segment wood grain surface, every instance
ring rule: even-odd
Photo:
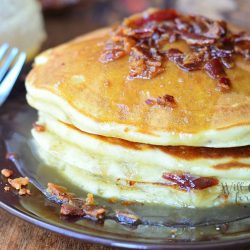
[[[22,220],[5,212],[4,210],[0,209],[0,250],[42,250],[46,249],[65,250],[78,250],[82,249],[97,250],[114,250],[118,248],[107,247],[88,243],[78,240],[60,235],[38,227]]]

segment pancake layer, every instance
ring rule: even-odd
[[[47,164],[62,168],[62,173],[70,180],[87,191],[109,198],[114,197],[120,199],[144,202],[150,202],[178,206],[201,207],[213,206],[225,203],[231,203],[235,202],[237,189],[232,188],[241,182],[241,186],[247,190],[250,183],[250,147],[246,147],[235,149],[215,149],[180,147],[169,147],[153,146],[125,141],[120,139],[109,138],[88,134],[64,123],[58,121],[47,115],[41,114],[39,124],[45,125],[45,132],[40,132],[33,129],[32,133],[38,145],[38,149],[40,156],[44,159]],[[188,174],[195,179],[204,178],[210,178],[219,181],[216,185],[205,187],[207,188],[180,188],[176,183],[164,178],[167,174],[178,174],[183,173]],[[229,189],[230,193],[225,193],[224,187]],[[240,202],[247,202],[245,196],[244,200]]]
[[[250,75],[250,62],[240,58],[236,59],[235,67],[227,72],[232,84],[232,90],[227,93],[218,92],[215,88],[214,80],[208,77],[203,71],[185,72],[180,69],[171,61],[166,62],[165,71],[151,80],[137,79],[131,80],[127,78],[128,72],[128,56],[107,64],[102,64],[98,60],[103,48],[103,44],[108,38],[109,29],[102,29],[45,52],[36,58],[35,64],[26,81],[26,85],[28,93],[27,97],[29,104],[39,110],[48,112],[56,118],[73,125],[83,131],[95,134],[125,139],[131,141],[159,145],[180,145],[218,147],[233,147],[249,145],[250,141],[250,85],[248,84]],[[157,105],[149,106],[144,102],[150,98],[156,98],[167,94],[175,97],[177,106],[173,109]],[[189,49],[185,42],[178,41],[165,46],[169,48],[176,47],[184,51]]]

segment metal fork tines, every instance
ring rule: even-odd
[[[26,55],[24,52],[20,52],[20,54],[18,48],[10,48],[10,46],[6,43],[0,46],[0,104],[1,106],[9,95],[22,68],[24,64],[26,59]]]

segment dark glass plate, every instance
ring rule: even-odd
[[[36,119],[36,112],[27,105],[23,95],[18,98],[11,98],[4,106],[0,108],[0,168],[8,168],[13,169],[16,177],[21,175],[29,177],[32,183],[31,188],[32,195],[19,197],[14,191],[7,192],[3,190],[7,182],[6,178],[1,176],[0,187],[0,206],[15,215],[37,225],[64,235],[92,242],[113,246],[136,248],[160,249],[164,248],[173,249],[194,249],[201,248],[206,249],[228,247],[250,244],[250,207],[237,205],[225,208],[201,209],[180,209],[163,206],[140,204],[134,204],[128,207],[123,206],[119,203],[111,204],[100,198],[96,198],[99,203],[107,206],[109,211],[107,218],[103,224],[86,219],[76,220],[71,220],[60,217],[59,212],[59,206],[46,198],[44,194],[47,182],[57,183],[67,187],[79,196],[84,196],[81,191],[61,177],[59,172],[54,170],[49,166],[44,165],[42,161],[36,156],[30,132],[32,124]],[[128,209],[138,215],[142,219],[142,224],[137,226],[122,225],[115,220],[114,213],[114,209]],[[10,152],[15,153],[17,157],[11,161],[6,159],[6,152]]]

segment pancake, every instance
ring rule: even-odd
[[[48,113],[55,118],[89,133],[124,139],[130,141],[156,145],[180,145],[206,147],[236,147],[249,145],[250,139],[250,87],[249,83],[250,71],[250,62],[239,55],[234,55],[234,68],[224,69],[230,81],[230,91],[222,92],[216,88],[216,80],[212,79],[204,70],[198,70],[187,72],[177,66],[175,62],[168,60],[164,63],[164,69],[151,79],[133,78],[128,77],[131,62],[128,54],[106,64],[97,59],[102,55],[105,45],[110,38],[111,29],[107,28],[80,37],[74,40],[47,51],[37,57],[33,68],[26,79],[27,99],[30,105],[37,109]],[[184,40],[177,40],[171,43],[167,42],[164,46],[164,51],[169,51],[170,48],[177,48],[182,51],[190,52],[190,46]],[[176,103],[175,107],[167,107],[158,102],[155,106],[148,102],[164,96],[173,97]],[[220,78],[226,83],[226,79]]]
[[[62,144],[68,144],[68,150],[58,156],[69,164],[73,163],[78,166],[80,162],[88,161],[83,159],[79,160],[79,157],[73,157],[71,148],[75,148],[75,151],[79,151],[78,155],[86,151],[91,155],[103,157],[107,163],[102,169],[94,167],[93,168],[86,166],[88,171],[105,176],[106,175],[115,178],[121,178],[130,179],[138,181],[161,181],[163,173],[171,171],[181,171],[200,176],[212,176],[218,178],[227,178],[237,180],[250,180],[250,146],[234,148],[222,148],[218,149],[212,148],[184,147],[186,146],[175,147],[171,146],[158,146],[131,142],[119,139],[90,134],[82,131],[70,125],[61,122],[43,113],[40,113],[38,123],[45,127],[46,133],[42,133],[33,129],[32,133],[34,137],[46,151],[58,152],[58,147],[62,148]],[[113,166],[111,162],[117,162]]]
[[[84,190],[106,198],[116,198],[122,200],[161,204],[180,207],[210,207],[235,203],[249,203],[250,169],[250,85],[248,84],[250,75],[250,38],[244,33],[232,33],[224,21],[215,21],[199,16],[183,16],[172,10],[149,10],[143,13],[132,16],[113,29],[107,28],[95,31],[52,49],[45,51],[35,59],[34,66],[26,80],[27,100],[30,105],[38,110],[39,118],[32,131],[35,151],[45,164],[58,169],[65,178]]]
[[[240,183],[246,194],[250,183],[250,146],[232,149],[216,149],[181,147],[171,147],[155,146],[130,142],[119,139],[110,138],[88,134],[41,113],[38,125],[31,131],[36,142],[38,154],[47,164],[59,168],[64,176],[73,183],[85,190],[107,198],[114,198],[133,201],[163,204],[172,206],[205,207],[221,205],[235,202],[237,190],[234,188]],[[182,182],[186,182],[187,186],[180,185],[175,179],[166,178],[173,175],[177,177],[183,176]],[[46,130],[42,131],[35,128],[42,125]],[[225,186],[231,192],[225,193]],[[247,202],[245,195],[242,203]],[[209,152],[204,155],[204,150]]]

